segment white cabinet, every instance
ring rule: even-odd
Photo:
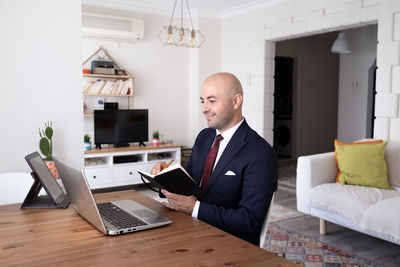
[[[162,145],[155,147],[148,145],[145,147],[141,147],[137,146],[117,148],[105,148],[98,150],[85,151],[85,174],[89,184],[92,189],[138,184],[142,183],[138,171],[141,170],[148,172],[151,170],[155,163],[162,161],[168,162],[173,160],[173,164],[177,163],[181,164],[181,147],[177,145]]]
[[[98,187],[102,185],[104,185],[109,184],[113,182],[113,171],[112,167],[101,167],[97,168],[86,168],[85,170],[85,174],[89,184]]]
[[[147,164],[138,164],[132,165],[134,164],[128,164],[130,165],[126,165],[115,167],[114,168],[114,182],[122,183],[126,183],[125,182],[129,184],[134,183],[141,183],[140,175],[139,175],[138,171],[141,170],[147,170]]]

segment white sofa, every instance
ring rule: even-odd
[[[389,182],[393,190],[380,189],[376,188],[352,185],[343,185],[334,182],[338,171],[335,159],[334,152],[299,157],[297,164],[297,185],[296,189],[297,199],[297,209],[304,213],[320,218],[320,230],[321,234],[326,234],[326,221],[328,221],[379,238],[398,244],[400,244],[400,143],[389,142],[385,152],[385,159],[387,163],[388,169]]]

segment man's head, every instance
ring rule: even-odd
[[[202,105],[202,111],[207,121],[209,127],[217,129],[222,132],[232,127],[242,119],[242,110],[241,112],[243,97],[243,91],[240,82],[233,74],[227,73],[217,73],[210,76],[204,81],[200,98]]]

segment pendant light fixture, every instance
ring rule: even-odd
[[[351,53],[350,47],[344,32],[340,32],[337,38],[333,44],[331,50],[332,53]]]
[[[166,46],[173,46],[193,48],[198,48],[204,43],[205,39],[202,33],[198,30],[194,29],[191,15],[189,7],[188,0],[186,0],[187,7],[187,11],[190,19],[191,29],[183,28],[183,1],[185,0],[181,0],[181,23],[180,27],[172,26],[175,11],[178,0],[175,1],[170,21],[168,26],[164,26],[162,30],[158,35],[159,40]]]

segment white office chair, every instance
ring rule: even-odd
[[[22,203],[29,191],[34,181],[32,177],[29,173],[15,172],[13,173],[0,173],[0,205],[16,203]]]
[[[264,244],[266,236],[266,232],[268,227],[269,220],[269,216],[271,212],[272,208],[271,208],[273,203],[274,197],[274,193],[271,199],[270,205],[265,218],[263,224],[260,236],[260,245],[259,243],[260,248],[262,248]]]

